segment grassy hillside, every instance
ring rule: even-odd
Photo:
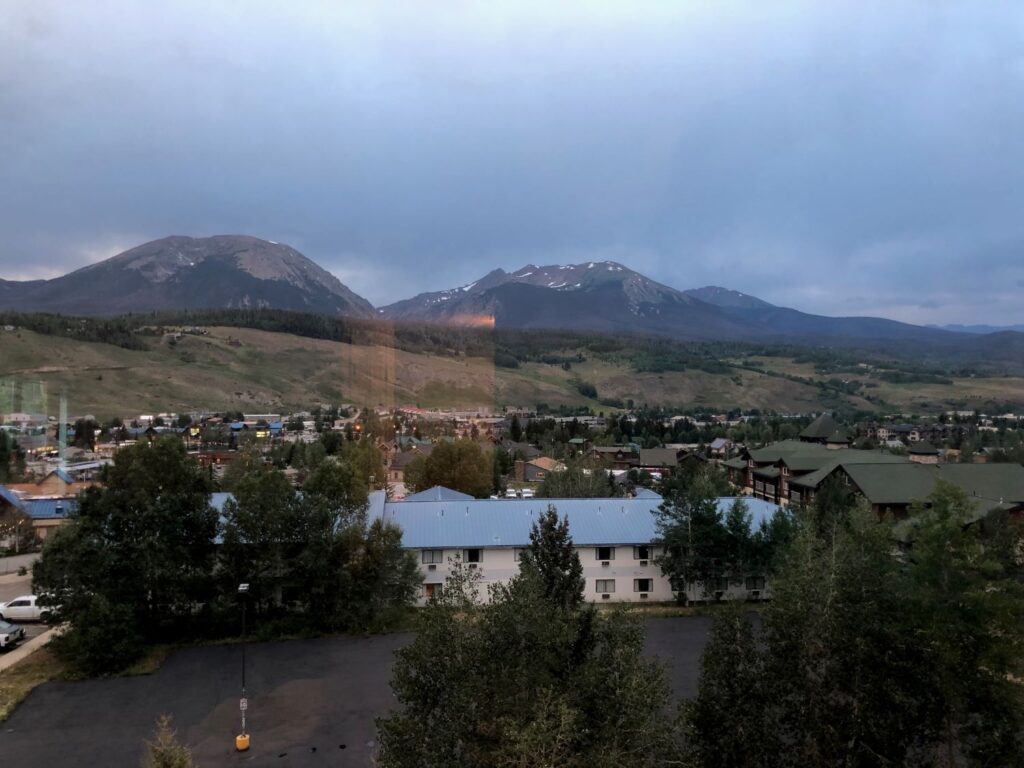
[[[579,380],[594,385],[599,398],[683,407],[706,406],[802,411],[824,408],[880,410],[902,407],[926,410],[988,402],[1024,403],[1024,378],[953,378],[950,383],[873,383],[873,387],[852,394],[826,384],[835,375],[816,372],[814,365],[780,357],[727,361],[719,373],[698,369],[640,373],[626,358],[583,350],[586,360],[569,366],[524,361],[517,368],[495,367],[494,354],[478,348],[475,355],[432,355],[397,349],[387,344],[361,345],[234,327],[211,327],[207,336],[155,337],[147,351],[30,332],[0,332],[0,410],[42,410],[55,414],[58,393],[66,390],[71,414],[91,413],[101,418],[140,412],[207,409],[274,410],[343,401],[386,406],[414,404],[424,407],[525,405],[588,405],[599,411],[612,409],[578,392]],[[569,358],[581,351],[567,347],[556,354]]]

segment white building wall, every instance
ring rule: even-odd
[[[637,545],[619,545],[611,548],[613,556],[607,560],[599,559],[599,547],[577,547],[585,578],[584,596],[587,601],[598,603],[637,602],[671,602],[676,599],[668,581],[654,560],[664,552],[662,547],[648,546],[648,558],[642,559],[636,549]],[[517,554],[521,549],[510,547],[479,548],[481,556],[478,563],[469,562],[467,550],[447,548],[442,550],[413,550],[420,564],[423,581],[419,603],[424,606],[432,588],[441,587],[450,573],[452,561],[459,556],[468,567],[475,567],[481,575],[479,598],[485,602],[488,598],[488,584],[505,583],[518,573],[519,566]],[[758,590],[756,597],[747,587],[745,579],[731,580],[722,596],[732,599],[764,599],[768,597],[767,589]],[[704,601],[703,589],[697,584],[686,591],[690,601]],[[424,563],[424,551],[434,552],[441,551],[440,562]],[[648,587],[647,591],[641,591],[641,587]]]

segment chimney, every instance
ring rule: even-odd
[[[522,482],[525,480],[525,462],[522,460],[516,460],[514,466],[514,476],[517,482]]]

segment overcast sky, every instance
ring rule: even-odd
[[[876,314],[915,322],[1024,323],[1024,4],[1017,2],[663,2],[279,2],[88,2],[5,0],[0,8],[0,278],[52,277],[166,234],[244,233],[290,243],[376,304],[471,281],[493,268],[613,258],[677,288],[722,284],[786,306],[827,314]]]

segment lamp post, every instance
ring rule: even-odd
[[[240,752],[248,751],[250,744],[250,736],[246,730],[246,713],[247,709],[246,682],[246,599],[249,588],[249,583],[241,583],[237,589],[242,603],[242,627],[241,650],[241,695],[240,702],[241,724],[241,733],[236,736],[235,742],[236,750]]]

